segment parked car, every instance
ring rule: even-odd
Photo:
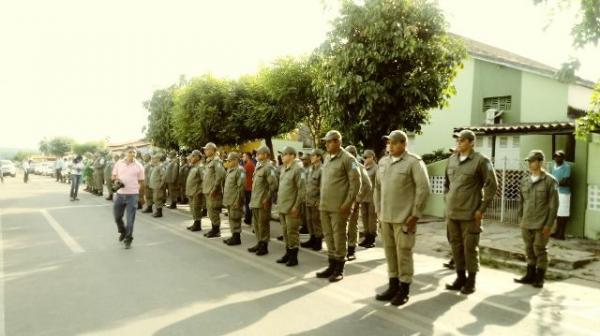
[[[16,167],[12,161],[8,160],[1,160],[1,172],[3,176],[7,176],[8,175],[14,177],[16,176]]]
[[[54,162],[50,161],[49,161],[42,163],[42,171],[40,175],[53,177],[55,175]]]

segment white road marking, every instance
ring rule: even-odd
[[[4,285],[4,257],[3,253],[4,249],[4,242],[2,230],[3,230],[2,225],[2,213],[0,208],[0,336],[6,336],[5,319],[5,308]]]
[[[76,242],[74,238],[70,236],[68,232],[49,214],[47,210],[43,209],[39,211],[46,219],[51,226],[57,233],[62,240],[73,253],[78,254],[86,251]]]

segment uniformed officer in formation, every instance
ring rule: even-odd
[[[190,169],[188,157],[183,153],[181,154],[180,161],[179,172],[177,177],[178,193],[179,196],[178,203],[183,204],[188,204],[186,189],[186,182],[188,174]]]
[[[144,201],[146,208],[142,210],[142,213],[153,213],[152,207],[153,203],[153,193],[152,188],[149,187],[149,183],[147,183],[145,187],[144,193],[143,198],[144,196]],[[143,155],[143,162],[144,172],[147,180],[149,180],[151,176],[153,165],[152,167],[151,156],[148,152]]]
[[[223,197],[223,204],[227,209],[230,229],[232,233],[232,236],[223,242],[227,245],[232,246],[241,244],[241,223],[243,215],[245,200],[245,170],[239,164],[241,158],[238,152],[230,152],[225,163],[225,167],[227,171],[225,179]]]
[[[117,163],[119,159],[118,155],[114,155],[111,159],[111,155],[107,155],[107,160],[105,165],[103,174],[104,178],[104,183],[105,183],[108,195],[106,198],[106,200],[112,201],[113,199],[112,180],[111,181],[113,166]]]
[[[310,235],[310,240],[300,244],[302,248],[310,248],[316,251],[320,251],[322,248],[323,233],[320,218],[319,204],[320,200],[321,176],[321,170],[323,155],[323,151],[319,149],[314,149],[311,154],[311,166],[307,172],[305,186],[306,184],[306,192],[305,196],[306,206],[306,214],[308,230]]]
[[[106,161],[105,156],[101,153],[97,153],[95,159],[93,163],[93,177],[95,189],[95,193],[98,197],[103,195],[104,181],[104,169]]]
[[[354,157],[342,148],[342,136],[337,130],[330,130],[322,140],[325,141],[327,152],[322,170],[321,184],[320,207],[321,222],[328,250],[328,267],[315,275],[319,278],[328,278],[330,282],[336,282],[342,280],[347,250],[347,221],[353,204],[360,190],[361,180],[358,163]]]
[[[204,167],[203,185],[202,185],[206,206],[208,216],[211,222],[212,228],[205,236],[209,238],[220,237],[220,215],[222,207],[223,195],[223,184],[225,176],[225,171],[222,162],[216,152],[217,148],[215,144],[210,142],[203,147],[206,157],[206,161]]]
[[[543,287],[545,274],[548,264],[547,245],[558,211],[558,181],[543,168],[545,157],[543,152],[539,150],[532,150],[526,160],[529,166],[530,175],[523,178],[521,182],[519,215],[527,260],[527,273],[521,278],[514,281],[518,283],[531,284],[538,289]]]
[[[303,166],[301,161],[296,161],[297,153],[293,147],[286,146],[281,152],[283,164],[282,171],[280,176],[277,196],[279,217],[282,228],[286,251],[283,257],[277,260],[277,263],[287,264],[285,266],[294,266],[298,265],[299,240],[299,231],[301,223],[301,207],[305,200],[305,175]]]
[[[262,146],[256,150],[258,160],[253,177],[253,182],[250,206],[252,213],[252,223],[257,240],[257,244],[247,250],[260,256],[268,254],[268,244],[270,237],[270,225],[272,202],[273,195],[277,192],[278,186],[278,181],[275,168],[272,164],[270,158],[270,149],[266,146]]]
[[[373,200],[373,187],[370,192],[363,197],[360,203],[360,209],[364,232],[364,239],[357,245],[367,248],[371,248],[375,246],[375,241],[377,234],[377,217]],[[370,150],[365,150],[363,154],[364,166],[370,181],[373,186],[375,185],[375,181],[378,165],[375,161],[376,157],[374,151]]]
[[[446,285],[446,289],[460,291],[464,294],[470,294],[475,291],[476,275],[479,270],[479,262],[478,249],[483,217],[495,195],[497,187],[497,181],[494,168],[490,160],[474,150],[476,138],[474,133],[469,130],[463,130],[457,136],[457,145],[456,150],[448,160],[444,190],[446,203],[446,217],[450,242],[457,275],[456,280],[451,284]]]
[[[417,222],[422,216],[430,190],[430,184],[426,166],[420,157],[407,150],[408,137],[403,131],[395,130],[385,137],[389,142],[390,148],[389,155],[383,158],[380,162],[376,176],[374,195],[374,203],[381,225],[381,232],[384,244],[384,250],[388,266],[389,286],[386,291],[376,296],[378,301],[391,301],[392,305],[399,306],[405,304],[409,298],[409,290],[414,272],[413,254],[412,250],[415,244],[416,228]]]
[[[190,166],[188,175],[187,175],[185,191],[189,200],[190,209],[193,219],[193,224],[187,227],[187,229],[193,232],[201,231],[201,223],[204,195],[202,191],[202,183],[204,174],[203,167],[201,160],[202,153],[198,150],[193,150],[190,155],[189,162]]]
[[[358,220],[359,219],[360,205],[367,198],[372,197],[372,184],[368,174],[365,168],[361,163],[357,161],[359,172],[361,176],[361,187],[356,199],[352,206],[350,216],[348,222],[348,249],[346,258],[349,262],[356,259],[355,253],[359,235]],[[358,161],[358,153],[356,147],[352,145],[345,147],[345,150],[353,156]]]
[[[176,209],[177,200],[179,196],[178,176],[179,174],[179,161],[177,157],[177,153],[175,150],[169,151],[168,160],[166,163],[166,177],[167,197],[167,201],[170,209]]]
[[[157,153],[152,156],[152,168],[149,183],[149,187],[153,190],[152,198],[154,202],[154,212],[152,216],[158,218],[163,216],[162,212],[162,208],[164,205],[165,200],[166,172],[166,166],[164,163],[164,155]]]

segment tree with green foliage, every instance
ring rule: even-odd
[[[172,118],[174,103],[173,98],[173,94],[177,87],[172,85],[171,87],[164,89],[156,90],[153,94],[151,99],[143,103],[144,106],[149,113],[148,118],[148,126],[146,134],[147,137],[154,146],[166,149],[179,149],[179,145],[172,126]]]
[[[587,139],[590,133],[596,133],[600,132],[600,83],[597,83],[594,91],[592,95],[590,106],[587,112],[586,116],[577,119],[576,124],[576,136],[581,139]]]
[[[73,139],[66,137],[55,137],[48,142],[49,149],[49,153],[57,157],[61,157],[70,152],[74,143]]]
[[[21,162],[27,159],[28,159],[34,155],[38,154],[37,153],[32,151],[19,151],[13,156],[12,161],[17,162]]]
[[[72,149],[73,153],[77,154],[78,155],[83,155],[87,153],[94,153],[105,149],[106,147],[106,142],[101,140],[102,141],[91,141],[83,143],[77,143],[73,144]]]
[[[321,50],[323,54],[319,72],[320,76],[314,83],[319,94],[319,102],[333,128],[339,129],[350,142],[380,151],[384,148],[380,137],[394,129],[419,132],[422,124],[427,123],[431,109],[445,107],[456,90],[452,84],[467,52],[460,41],[447,33],[447,24],[441,11],[434,3],[424,0],[365,0],[363,5],[348,0],[343,2],[340,15],[333,23],[333,28]]]

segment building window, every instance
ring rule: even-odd
[[[431,176],[430,178],[431,192],[432,194],[436,194],[441,195],[444,193],[444,188],[445,176]]]
[[[485,112],[489,110],[490,109],[495,109],[499,111],[503,111],[507,112],[511,110],[512,98],[511,96],[503,96],[501,97],[492,97],[484,98],[483,103],[483,112]]]
[[[520,136],[513,136],[512,140],[513,142],[512,144],[513,148],[519,148],[520,146]]]
[[[589,186],[588,184],[588,210],[595,211],[600,211],[600,185],[594,185],[590,184]]]
[[[502,136],[503,137],[499,137],[499,148],[506,149],[504,148],[508,148],[508,137]]]

